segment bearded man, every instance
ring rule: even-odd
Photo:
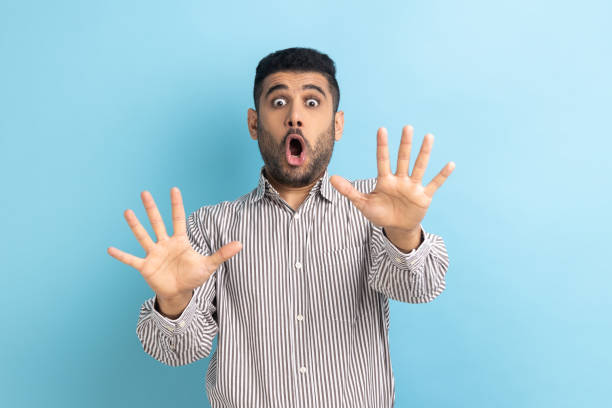
[[[380,128],[377,135],[378,177],[350,182],[327,171],[335,143],[343,136],[344,114],[338,110],[340,95],[334,62],[327,55],[309,48],[290,48],[267,55],[257,66],[253,93],[255,109],[248,109],[247,122],[251,138],[257,140],[264,163],[255,189],[235,200],[201,207],[186,218],[179,188],[170,189],[174,235],[169,236],[150,192],[140,194],[158,241],[154,242],[130,209],[123,215],[148,255],[141,259],[110,246],[108,254],[138,270],[156,294],[142,304],[136,331],[146,353],[170,366],[184,365],[209,356],[216,334],[219,340],[206,374],[206,390],[211,407],[392,407],[394,403],[394,382],[389,353],[389,299],[412,303],[432,302],[444,289],[449,257],[442,237],[425,231],[421,224],[434,194],[456,166],[450,161],[426,187],[421,184],[433,143],[433,135],[426,134],[412,172],[408,175],[413,130],[409,125],[403,128],[396,172],[391,173],[386,129]]]

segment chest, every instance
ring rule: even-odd
[[[254,313],[264,316],[273,316],[307,314],[331,320],[351,321],[355,318],[362,296],[367,293],[367,275],[369,267],[368,226],[364,220],[341,208],[320,207],[308,213],[289,214],[278,211],[255,214],[248,213],[232,226],[224,230],[222,240],[226,243],[238,239],[243,245],[243,250],[231,259],[225,262],[218,272],[218,289],[238,314],[249,320],[247,316]]]

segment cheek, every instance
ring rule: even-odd
[[[272,134],[277,135],[283,131],[284,123],[283,117],[277,113],[267,114],[262,120],[264,126],[267,131]]]
[[[285,147],[284,144],[282,145],[283,136],[279,136],[279,133],[273,129],[268,128],[266,127],[262,135],[264,142],[269,149],[280,150],[284,151]]]

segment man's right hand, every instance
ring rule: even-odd
[[[142,200],[157,239],[156,243],[152,240],[145,229],[140,223],[133,211],[128,209],[124,213],[127,222],[135,236],[146,252],[146,258],[140,258],[110,246],[107,251],[111,256],[126,264],[131,266],[138,270],[156,294],[162,313],[172,317],[180,315],[189,302],[194,289],[205,283],[216,269],[225,261],[229,259],[242,249],[241,242],[233,241],[225,245],[210,256],[203,256],[194,250],[190,243],[186,233],[186,219],[181,194],[178,188],[174,187],[171,191],[171,200],[174,235],[169,237],[160,214],[150,193],[146,191],[141,193]]]

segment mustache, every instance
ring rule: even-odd
[[[305,139],[305,138],[300,128],[291,128],[286,134],[283,140],[284,142],[288,138],[290,134],[297,134],[301,136],[301,137]]]

